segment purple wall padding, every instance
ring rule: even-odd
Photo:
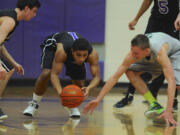
[[[23,66],[25,70],[25,74],[23,77],[16,74],[14,74],[13,78],[37,78],[40,73],[40,58],[41,54],[40,45],[43,42],[44,38],[50,34],[61,31],[75,31],[81,34],[85,37],[91,42],[100,43],[104,43],[104,35],[105,13],[105,0],[67,0],[69,1],[63,0],[52,0],[54,1],[46,0],[41,0],[41,8],[37,11],[37,16],[28,22],[21,21],[19,25],[13,35],[12,39],[6,44],[6,48],[17,62]],[[14,9],[16,5],[16,0],[1,0],[0,9],[5,9],[9,8]],[[60,76],[66,78],[64,71]],[[88,73],[87,78],[91,78]]]
[[[47,36],[53,33],[55,33],[59,31],[63,31],[64,23],[64,21],[62,21],[64,18],[64,1],[60,0],[48,1],[45,4],[44,2],[42,6],[39,10],[36,17],[30,22],[25,22],[24,27],[24,46],[25,44],[24,51],[24,67],[26,70],[26,76],[30,77],[28,78],[33,78],[39,76],[40,72],[40,60],[41,52],[40,45]],[[33,68],[29,66],[33,61]],[[31,59],[32,62],[28,61]]]
[[[66,16],[65,17],[65,30],[70,31],[74,31],[78,32],[88,39],[89,41],[98,43],[102,43],[104,42],[104,38],[105,20],[105,0],[67,0],[69,1],[65,1],[65,12]]]

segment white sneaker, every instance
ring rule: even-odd
[[[0,120],[4,120],[8,118],[8,115],[4,114],[4,113],[1,109],[0,107]]]
[[[79,108],[69,108],[65,107],[65,108],[68,112],[70,117],[73,118],[80,118],[80,113],[78,109]]]
[[[29,106],[25,109],[23,113],[24,115],[33,117],[37,111],[37,110],[39,106],[36,101],[32,100],[34,101],[30,101],[29,104]]]

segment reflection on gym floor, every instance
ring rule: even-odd
[[[80,119],[75,119],[69,118],[68,114],[61,105],[58,98],[59,98],[54,91],[55,90],[49,89],[48,91],[40,104],[39,111],[34,118],[23,116],[22,112],[25,108],[27,106],[27,102],[31,100],[33,87],[15,87],[8,87],[3,99],[0,103],[0,105],[9,117],[7,119],[0,123],[0,135],[176,135],[180,134],[180,130],[179,126],[175,127],[166,127],[164,120],[156,120],[152,121],[145,118],[144,113],[148,106],[141,102],[144,100],[142,96],[136,94],[135,98],[133,103],[127,107],[121,110],[114,110],[112,106],[124,96],[121,92],[111,93],[106,96],[92,115],[84,116],[86,115],[82,114]],[[167,98],[166,95],[159,95],[158,100],[161,104],[165,106]],[[82,113],[83,108],[90,100],[95,97],[91,96],[79,107]],[[178,113],[174,114],[174,118],[180,123],[178,116],[179,110]],[[95,95],[98,93],[94,93],[91,95]]]

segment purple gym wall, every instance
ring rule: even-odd
[[[79,33],[89,40],[92,43],[104,43],[105,15],[105,0],[46,0],[40,0],[41,4],[41,8],[37,11],[37,16],[30,21],[31,22],[26,22],[22,21],[17,28],[12,38],[6,45],[6,47],[11,54],[15,59],[18,62],[24,67],[25,71],[25,75],[22,77],[16,74],[12,78],[37,78],[40,73],[40,58],[41,54],[40,45],[46,36],[53,33],[63,31],[75,31]],[[16,0],[1,0],[0,9],[5,9],[9,8],[14,9],[16,5]],[[64,72],[60,75],[65,78]],[[87,78],[91,78],[89,72]],[[101,71],[101,78],[103,77],[103,73]],[[99,64],[103,66],[102,62]]]

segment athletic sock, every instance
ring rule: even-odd
[[[156,102],[156,99],[153,97],[151,92],[149,91],[144,94],[144,98],[146,99],[149,104],[149,105],[153,107],[154,106],[154,102]]]
[[[33,93],[33,100],[37,102],[37,104],[39,104],[43,96],[38,96],[34,91]]]

